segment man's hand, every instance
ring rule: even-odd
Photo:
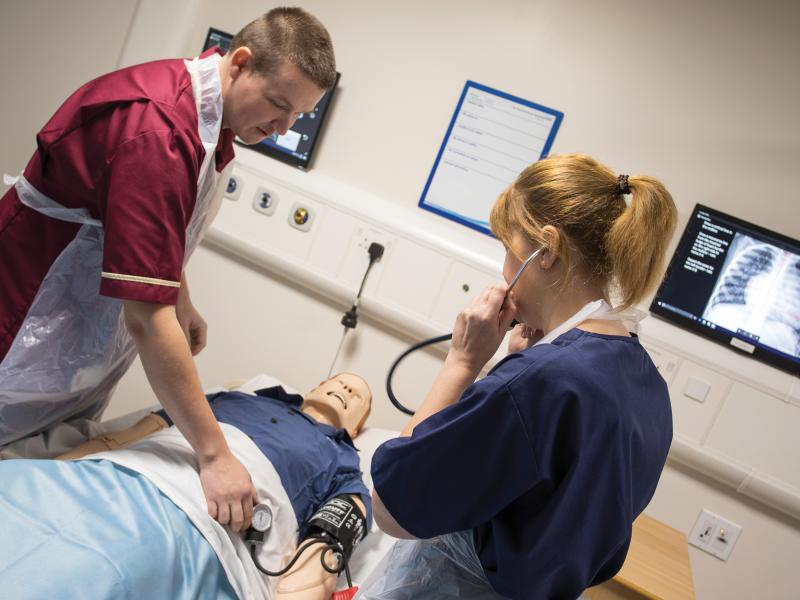
[[[232,531],[237,532],[244,531],[250,526],[254,504],[258,503],[257,493],[253,485],[249,474],[245,467],[229,452],[200,465],[200,478],[207,502],[209,515],[223,525],[229,525]]]
[[[207,341],[207,326],[206,322],[191,303],[191,301],[187,301],[186,305],[176,307],[177,315],[178,320],[189,344],[191,352],[193,356],[198,354],[205,348]]]
[[[199,459],[201,484],[207,500],[209,514],[223,524],[229,524],[235,532],[249,526],[256,495],[249,474],[243,465],[232,455],[225,438],[203,393],[186,339],[173,306],[129,301],[125,301],[125,323],[136,344],[147,377],[157,398],[195,451]]]
[[[186,338],[193,356],[197,355],[205,348],[207,341],[207,324],[191,302],[187,280],[185,274],[182,277],[178,298],[175,309],[177,318]]]

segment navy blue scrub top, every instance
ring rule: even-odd
[[[303,400],[302,396],[286,393],[280,386],[256,391],[255,395],[238,392],[221,392],[207,396],[213,413],[219,422],[233,425],[251,438],[276,469],[295,512],[302,537],[305,532],[303,525],[325,501],[342,494],[358,494],[367,508],[367,532],[371,526],[371,496],[363,483],[357,451],[347,432],[318,422],[300,410]],[[171,425],[172,421],[163,410],[157,413]]]
[[[377,493],[395,520],[410,533],[422,539],[460,530],[472,530],[477,554],[494,591],[510,598],[575,599],[588,587],[611,578],[622,566],[630,542],[632,522],[649,503],[666,460],[672,436],[672,413],[666,384],[636,337],[601,335],[573,328],[553,341],[508,356],[485,377],[468,388],[458,402],[416,425],[412,437],[390,440],[377,449],[370,468]]]

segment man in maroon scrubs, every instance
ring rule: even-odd
[[[0,203],[0,447],[68,419],[100,416],[115,385],[138,353],[156,396],[196,451],[210,515],[240,531],[249,524],[255,494],[247,471],[231,453],[203,394],[192,357],[206,345],[206,325],[191,303],[183,267],[217,211],[221,197],[220,175],[233,158],[233,137],[252,145],[274,133],[285,134],[300,113],[311,111],[335,81],[335,63],[330,37],[320,22],[301,9],[282,8],[271,11],[238,32],[227,55],[213,49],[193,60],[164,60],[122,69],[89,82],[68,98],[37,136],[37,151]]]

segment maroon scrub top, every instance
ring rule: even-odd
[[[92,217],[103,222],[104,240],[100,294],[120,299],[175,305],[184,261],[185,233],[196,203],[197,180],[205,153],[198,132],[198,118],[190,77],[182,59],[148,62],[104,75],[82,86],[63,104],[37,135],[37,148],[23,173],[35,188],[68,208],[87,208]],[[0,358],[4,359],[52,263],[76,235],[81,225],[48,218],[21,203],[13,186],[0,200]],[[232,131],[222,130],[215,157],[217,172],[234,158]]]

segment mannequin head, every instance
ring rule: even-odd
[[[339,429],[346,429],[351,438],[355,438],[361,430],[370,412],[372,395],[368,385],[364,379],[351,373],[340,373],[324,381],[305,395],[302,409],[317,420],[331,425]]]

